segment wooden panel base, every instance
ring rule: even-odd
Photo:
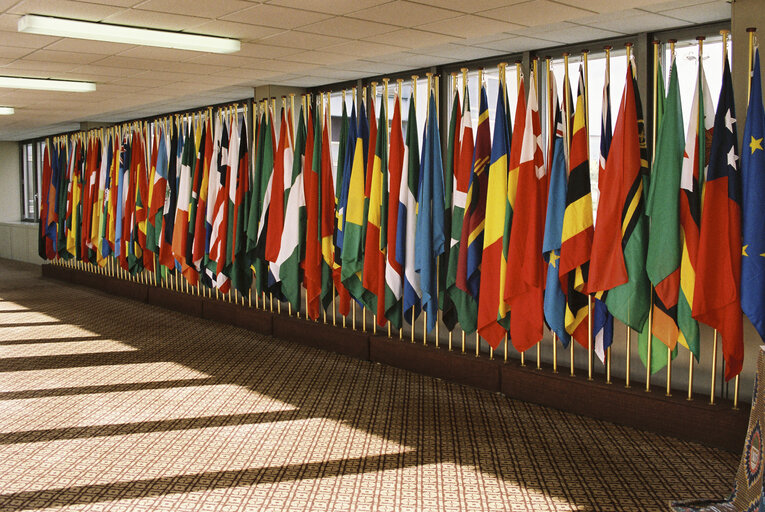
[[[736,453],[742,450],[749,419],[749,404],[741,404],[740,410],[733,410],[730,402],[720,401],[714,406],[708,404],[708,397],[697,397],[689,402],[682,391],[677,391],[670,397],[666,397],[663,390],[646,392],[642,383],[627,389],[623,381],[614,379],[610,385],[600,379],[588,381],[585,372],[572,377],[567,372],[553,373],[551,368],[521,367],[518,361],[512,361],[501,366],[502,393],[509,397],[619,424],[694,441],[724,449]]]
[[[708,396],[687,401],[683,392],[665,398],[663,391],[645,392],[641,384],[627,390],[622,382],[605,383],[601,380],[588,381],[583,372],[572,378],[566,373],[553,373],[551,368],[521,367],[517,360],[506,362],[456,352],[352,330],[217,300],[182,293],[159,287],[114,278],[57,265],[42,265],[43,276],[92,287],[106,292],[254,331],[364,360],[368,360],[490,391],[501,392],[509,397],[595,418],[697,442],[736,453],[741,453],[748,424],[750,404],[739,404],[740,410],[732,410],[730,402],[722,401],[713,406],[708,405]]]
[[[202,317],[202,298],[192,296],[166,288],[150,286],[148,292],[148,301],[150,304],[193,316]]]
[[[369,338],[366,333],[336,327],[317,322],[274,314],[273,319],[273,335],[279,338],[294,341],[309,346],[347,355],[358,359],[369,360]]]
[[[500,391],[500,365],[495,361],[491,361],[484,357],[451,352],[442,348],[438,349],[434,347],[380,336],[371,336],[370,341],[370,360],[414,372],[487,390],[496,392]]]

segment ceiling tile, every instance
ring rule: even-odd
[[[612,0],[561,0],[561,3],[574,7],[601,13],[616,11],[626,8],[640,8],[666,1],[667,0],[628,0],[619,2]]]
[[[405,27],[411,27],[423,23],[423,21],[437,21],[455,17],[459,15],[457,11],[443,9],[426,5],[403,0],[397,0],[392,2],[380,5],[359,11],[353,13],[347,16],[377,23],[385,23]]]
[[[583,18],[576,20],[576,24],[585,25],[593,28],[626,34],[630,34],[658,30],[667,29],[690,24],[688,22],[658,14],[635,9],[626,9],[621,11]]]
[[[257,25],[286,29],[291,29],[323,20],[331,17],[331,15],[309,11],[288,8],[279,6],[260,4],[238,12],[236,13],[221,17],[221,19]]]
[[[668,10],[677,9],[685,7],[690,7],[701,4],[709,3],[711,0],[672,0],[668,1],[651,2],[649,5],[637,6],[644,10],[657,13]],[[720,3],[729,3],[725,0],[716,0]]]
[[[66,52],[75,52],[96,53],[104,55],[111,55],[119,53],[134,47],[128,44],[95,41],[91,41],[80,39],[63,38],[46,46],[45,49]]]
[[[553,23],[559,21],[571,20],[590,15],[594,12],[553,2],[549,0],[532,0],[526,2],[504,7],[480,12],[481,16],[522,25],[533,26]]]
[[[360,39],[397,30],[396,26],[356,19],[341,17],[336,17],[327,20],[302,27],[302,31],[327,35],[334,35],[341,34],[345,37],[353,39]]]
[[[507,22],[480,16],[470,15],[464,15],[459,17],[418,26],[419,29],[466,38],[474,37],[506,32],[522,27],[522,25]]]
[[[111,15],[124,11],[125,7],[95,4],[89,2],[85,2],[66,0],[23,0],[8,10],[7,13],[18,14],[35,14],[64,17],[92,21],[100,21]]]
[[[359,72],[363,73],[367,76],[391,73],[398,69],[398,67],[389,63],[375,62],[368,60],[357,60],[338,64],[332,66],[337,69]]]
[[[7,65],[2,67],[3,73],[6,73],[10,71],[17,71],[16,75],[20,75],[28,71],[37,71],[45,73],[55,73],[64,71],[68,71],[74,68],[75,64],[69,63],[47,62],[18,59]]]
[[[419,49],[414,52],[421,55],[443,57],[452,58],[460,60],[471,60],[490,57],[502,54],[502,51],[495,50],[449,43],[449,44]]]
[[[704,23],[729,19],[731,18],[731,5],[726,2],[720,2],[715,1],[704,4],[697,5],[690,9],[686,8],[681,8],[663,11],[660,14],[672,17],[695,23]]]
[[[483,47],[489,48],[508,53],[512,53],[521,52],[529,50],[540,49],[559,45],[560,43],[556,41],[551,41],[542,39],[523,36],[514,36],[509,38],[484,44]]]
[[[220,0],[190,3],[176,0],[146,0],[135,5],[136,8],[152,11],[180,14],[192,14],[195,16],[215,19],[251,7],[252,3],[241,0]]]
[[[464,0],[428,0],[426,4],[430,5],[467,13],[474,13],[506,6],[527,1],[528,0],[472,0],[468,1]]]
[[[131,26],[154,28],[173,31],[185,30],[209,21],[208,19],[194,16],[190,13],[189,15],[184,15],[165,13],[136,9],[126,9],[119,13],[108,17],[103,20],[108,23],[121,24]]]
[[[362,57],[369,57],[383,55],[404,50],[407,48],[403,47],[358,40],[333,46],[327,49],[334,53],[350,56],[355,58]]]
[[[288,61],[299,63],[316,64],[325,65],[346,62],[352,59],[347,56],[323,51],[306,51],[288,57]]]
[[[182,61],[187,60],[199,54],[199,52],[184,50],[147,46],[136,46],[119,53],[120,56],[142,59],[148,59],[168,61]]]
[[[45,49],[43,50],[38,50],[24,57],[24,60],[50,62],[58,63],[87,64],[92,63],[102,59],[103,55],[88,53],[79,53],[56,51]]]
[[[531,27],[518,31],[514,31],[514,34],[568,44],[584,41],[618,37],[622,35],[620,32],[606,30],[600,27],[584,26],[566,22],[559,23],[537,27]]]
[[[37,51],[33,49],[28,48],[24,48],[4,46],[0,46],[0,58],[9,59],[18,59]]]
[[[340,37],[291,30],[286,31],[274,36],[263,39],[262,42],[266,44],[306,50],[321,49],[350,41],[349,39]]]
[[[261,69],[261,67],[268,59],[262,58],[246,57],[234,55],[202,54],[186,61],[186,62],[207,65],[218,65],[235,68],[242,68],[251,70],[256,69]]]
[[[283,29],[255,25],[244,23],[239,23],[231,21],[213,20],[196,26],[190,27],[186,32],[223,37],[234,38],[242,40],[255,40],[271,36],[283,32]]]
[[[59,40],[61,38],[32,34],[20,33],[13,31],[0,31],[0,40],[4,46],[28,48],[42,48]]]
[[[424,46],[428,46],[450,42],[459,41],[459,37],[445,34],[440,34],[417,29],[402,29],[363,38],[364,40],[394,46],[406,47],[412,49]]]
[[[251,57],[262,58],[266,58],[270,59],[283,57],[297,53],[301,50],[300,49],[276,46],[258,43],[243,43],[240,51],[236,55]]]
[[[327,13],[335,15],[342,15],[368,8],[373,6],[387,3],[392,0],[334,0],[330,1],[324,0],[271,0],[267,2],[270,5],[277,5],[286,7],[304,9],[312,11]]]

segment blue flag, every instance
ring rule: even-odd
[[[605,352],[611,345],[613,341],[613,326],[614,320],[605,303],[605,293],[595,295],[593,302],[593,337],[595,341],[594,349],[601,361],[605,361]],[[605,171],[606,162],[610,149],[612,134],[610,95],[610,82],[608,74],[606,74],[604,87],[601,126],[599,169],[599,176]]]
[[[351,110],[347,143],[345,149],[343,169],[338,169],[337,172],[342,172],[342,187],[339,196],[338,210],[340,217],[338,224],[338,229],[336,235],[336,251],[342,251],[345,228],[345,216],[347,208],[349,189],[357,136],[356,131],[357,122],[356,117],[355,102]]]
[[[420,274],[422,297],[422,307],[427,313],[427,330],[431,331],[436,325],[438,306],[437,273],[436,260],[445,250],[444,221],[444,194],[443,171],[439,128],[437,123],[435,96],[431,90],[429,104],[429,113],[423,145],[421,160],[415,239],[415,271]]]
[[[742,213],[742,245],[741,303],[743,311],[752,322],[763,340],[765,341],[765,145],[765,113],[763,109],[759,54],[756,50],[752,82],[743,140],[742,163],[741,167],[743,196]]]
[[[565,309],[566,299],[561,286],[558,267],[558,261],[560,254],[564,214],[566,205],[567,179],[567,169],[563,136],[564,130],[559,102],[555,91],[558,87],[553,87],[555,120],[555,129],[550,166],[550,179],[543,246],[543,256],[548,265],[544,301],[544,309],[545,319],[553,332],[558,336],[564,348],[568,346],[571,337],[565,328]]]

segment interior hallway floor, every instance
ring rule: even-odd
[[[423,510],[518,511],[667,511],[670,499],[721,498],[730,494],[739,455],[679,440],[520,402],[495,394],[333,354],[40,277],[40,268],[0,260],[0,511],[43,510],[111,511],[193,511],[320,510],[393,511]]]

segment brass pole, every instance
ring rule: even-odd
[[[554,330],[552,333],[553,353],[553,373],[558,373],[557,366],[557,335]]]
[[[461,353],[465,354],[466,335],[464,331],[462,331],[461,336]]]
[[[413,305],[412,309],[411,320],[411,343],[415,343],[415,309]]]
[[[693,354],[689,349],[689,364],[688,385],[688,389],[687,400],[692,400],[693,374],[693,369],[694,359]]]
[[[631,344],[631,334],[630,330],[629,325],[625,325],[626,331],[626,367],[625,384],[625,388],[630,388],[630,366]],[[627,61],[628,66],[631,66],[631,59],[632,43],[629,42],[625,44]]]
[[[508,334],[506,331],[504,338],[504,361],[507,362],[508,358]]]
[[[480,353],[480,336],[477,330],[476,331],[476,337],[475,356],[478,357],[479,357]]]
[[[715,383],[716,378],[717,362],[717,348],[718,332],[715,328],[713,336],[712,361],[711,378],[710,387],[711,385],[710,396],[710,405],[714,405],[715,401],[716,388]]]

